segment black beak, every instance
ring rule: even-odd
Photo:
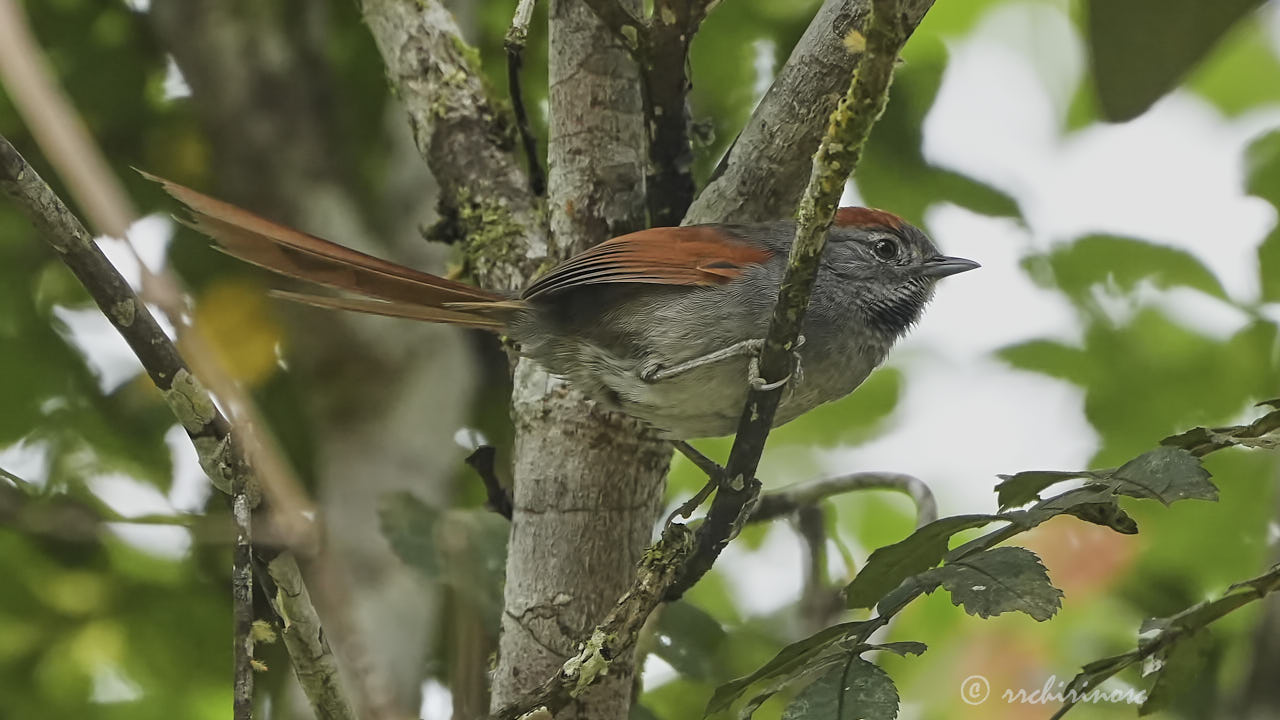
[[[933,278],[941,278],[979,268],[980,264],[972,260],[958,257],[936,256],[927,260],[917,268],[920,275]]]

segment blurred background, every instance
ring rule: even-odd
[[[1148,109],[1124,107],[1145,67],[1174,63],[1143,37],[1144,24],[1108,29],[1067,0],[939,0],[913,38],[847,200],[889,209],[923,226],[945,252],[979,259],[984,269],[945,282],[921,324],[862,389],[773,433],[760,472],[767,489],[823,475],[871,469],[914,473],[935,490],[941,515],[994,511],[996,473],[1118,465],[1181,429],[1253,419],[1252,403],[1280,395],[1280,2],[1221,2],[1221,39],[1212,21],[1188,28],[1187,78]],[[468,717],[482,706],[500,594],[505,522],[483,509],[484,489],[462,460],[480,442],[509,458],[506,359],[492,338],[385,319],[331,315],[268,301],[265,276],[223,257],[168,217],[173,206],[129,167],[161,174],[327,238],[437,272],[451,269],[452,248],[424,241],[434,221],[432,186],[357,9],[349,0],[0,0],[0,130],[83,215],[101,240],[116,266],[155,303],[186,315],[229,374],[255,400],[284,472],[295,475],[325,522],[326,579],[318,600],[371,705],[404,708],[425,718]],[[12,206],[0,207],[0,718],[219,718],[231,707],[230,521],[167,407],[86,294]],[[1082,663],[1131,648],[1143,618],[1173,614],[1280,559],[1276,456],[1235,450],[1208,457],[1222,500],[1132,509],[1142,531],[1134,537],[1060,517],[1024,537],[1067,595],[1059,615],[1043,625],[1019,613],[980,621],[935,593],[904,612],[888,638],[927,642],[925,656],[882,660],[900,688],[903,718],[1044,718],[1048,706],[960,702],[961,681],[983,674],[997,693],[1070,678]],[[821,621],[803,598],[811,552],[792,522],[749,527],[687,600],[664,610],[647,642],[639,719],[698,717],[714,686],[752,670]],[[816,0],[733,0],[712,13],[692,47],[697,174],[705,180],[817,9]],[[1213,627],[1210,668],[1174,717],[1280,717],[1280,604],[1272,598]],[[844,583],[872,549],[902,539],[916,521],[909,500],[886,492],[838,497],[819,518],[828,531],[820,563],[830,585]],[[501,43],[513,5],[508,0],[459,0],[451,4],[500,96],[507,88]],[[306,717],[280,646],[262,646],[259,685],[270,717]],[[525,97],[545,142],[545,8],[539,7],[525,63]],[[673,506],[697,490],[703,476],[678,459],[667,491]],[[1135,717],[1134,706],[1086,705],[1076,717]],[[728,439],[696,444],[723,459]],[[195,301],[186,307],[171,284],[179,277]],[[756,715],[779,717],[782,697]]]

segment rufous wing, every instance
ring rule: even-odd
[[[617,283],[639,283],[681,286],[711,286],[725,284],[740,276],[749,266],[762,264],[773,255],[771,251],[744,241],[715,226],[687,226],[649,229],[621,236],[599,244],[557,266],[530,286],[522,296],[526,301],[549,296],[582,286]]]

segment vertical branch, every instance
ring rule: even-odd
[[[504,45],[507,55],[507,73],[510,99],[526,157],[531,192],[538,196],[544,195],[546,190],[546,180],[537,149],[537,142],[532,130],[524,102],[520,72],[523,64],[523,52],[527,43],[528,29],[536,0],[519,0],[512,23],[504,39]]]
[[[630,584],[660,508],[671,449],[636,421],[602,410],[531,362],[521,360],[515,372],[512,415],[516,430],[513,509],[498,664],[493,679],[492,708],[502,708],[533,688],[578,651],[576,645]],[[639,71],[627,42],[609,30],[581,0],[551,0],[549,7],[549,68],[548,207],[557,253],[567,255],[644,225],[645,132]],[[634,673],[631,648],[620,648],[608,678],[590,696],[577,699],[576,707],[556,714],[557,720],[578,717],[612,720],[627,717]],[[629,17],[639,10],[639,2],[615,3]]]
[[[232,503],[232,516],[237,530],[233,556],[232,584],[233,604],[234,671],[233,694],[233,720],[251,720],[253,712],[254,669],[253,664],[254,642],[252,631],[253,615],[253,577],[251,563],[251,530],[250,505],[243,487],[235,487]]]
[[[688,66],[690,44],[711,4],[705,0],[655,0],[653,18],[640,38],[645,94],[650,168],[647,180],[647,201],[651,224],[655,226],[674,226],[680,223],[693,199],[695,187],[692,172],[693,155],[689,132],[691,120],[687,100],[692,85]]]

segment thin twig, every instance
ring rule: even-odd
[[[901,473],[879,472],[861,472],[832,477],[806,481],[763,495],[758,506],[748,519],[748,523],[762,522],[792,513],[830,497],[851,492],[874,489],[897,490],[910,496],[915,504],[917,528],[938,519],[936,501],[928,485],[916,477]]]
[[[232,514],[237,531],[237,535],[233,555],[232,585],[233,603],[234,674],[233,693],[233,720],[251,720],[253,713],[254,670],[253,665],[254,641],[252,632],[253,614],[253,578],[251,548],[252,537],[249,501],[242,488],[238,488],[233,497]]]
[[[465,459],[466,464],[473,468],[481,479],[486,490],[487,498],[486,506],[508,520],[512,520],[513,508],[511,496],[501,483],[496,473],[496,450],[491,446],[484,445],[479,447]]]
[[[783,391],[781,381],[792,373],[792,349],[796,345],[831,222],[848,178],[856,166],[871,128],[884,110],[898,54],[908,34],[897,0],[872,0],[873,16],[869,23],[864,56],[846,94],[830,117],[828,129],[815,155],[811,176],[796,213],[796,236],[789,255],[788,264],[759,363],[761,377],[768,383],[780,383],[775,390],[750,390],[720,488],[704,522],[698,529],[698,546],[683,575],[668,595],[671,600],[679,597],[708,571],[717,557],[741,525],[746,510],[758,496],[760,485],[754,476]]]
[[[250,510],[258,503],[260,494],[255,476],[245,458],[242,445],[204,387],[194,375],[148,309],[109,262],[86,229],[48,185],[7,140],[0,135],[0,192],[12,200],[30,221],[85,288],[135,354],[192,440],[202,467],[215,486],[227,494],[241,494]],[[335,676],[329,694],[323,697],[307,694],[318,714],[340,719],[353,718]],[[316,662],[332,662],[332,657],[303,657],[290,655],[299,678],[316,672]],[[296,567],[291,552],[281,552],[276,559]]]
[[[821,505],[813,504],[801,507],[796,513],[795,524],[796,531],[804,541],[807,553],[803,587],[799,605],[802,620],[811,631],[827,626],[833,612],[839,608],[838,595],[828,584],[827,567],[827,546],[826,513]]]
[[[536,0],[519,0],[513,17],[512,24],[505,37],[504,44],[507,56],[507,72],[509,93],[516,122],[526,157],[531,191],[536,196],[544,196],[546,191],[546,178],[537,148],[537,140],[533,133],[524,102],[521,80],[521,70],[523,63],[523,52],[527,42],[528,30]]]

